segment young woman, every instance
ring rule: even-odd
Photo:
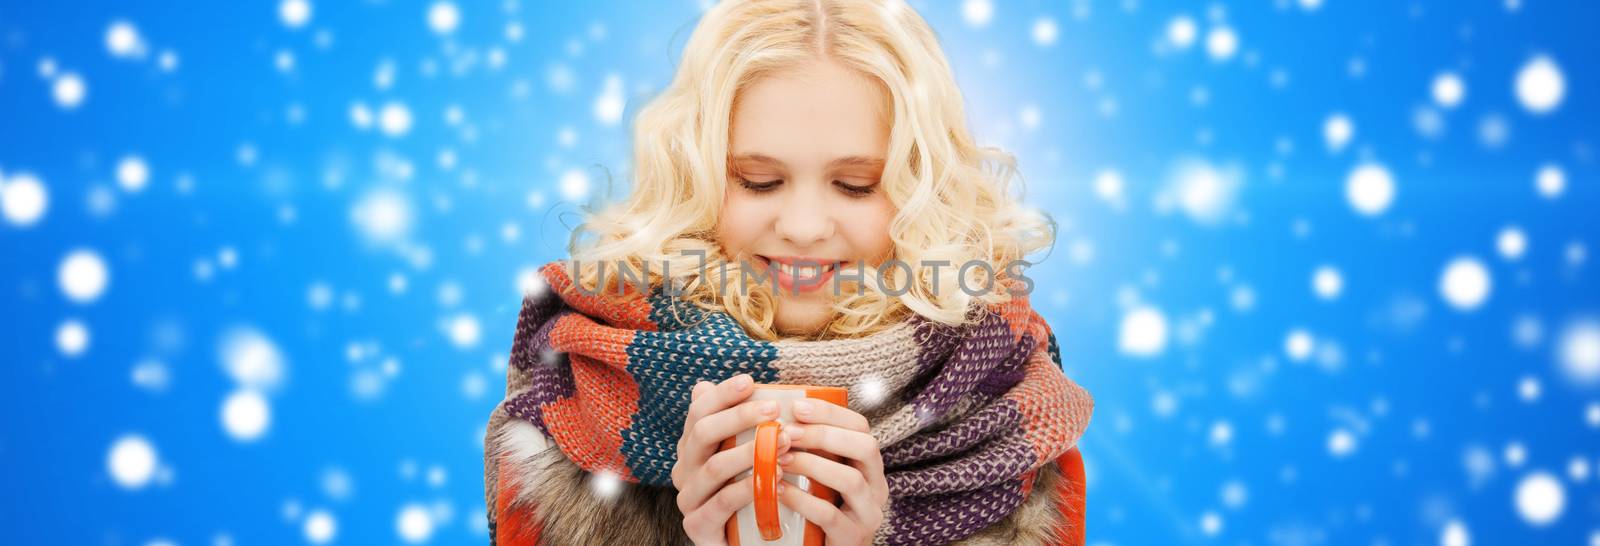
[[[975,145],[965,125],[961,96],[935,36],[920,16],[900,0],[726,1],[707,11],[687,44],[674,80],[634,121],[634,188],[622,201],[594,211],[573,235],[572,258],[542,267],[543,286],[525,296],[508,369],[506,396],[490,416],[485,451],[488,521],[496,544],[724,544],[725,523],[752,498],[751,481],[733,479],[752,466],[750,448],[719,451],[720,442],[773,416],[773,408],[747,399],[755,382],[849,387],[849,407],[818,404],[781,438],[782,471],[805,476],[841,492],[835,505],[786,487],[779,501],[823,528],[829,544],[1081,544],[1082,474],[1075,447],[1092,412],[1092,398],[1063,374],[1054,335],[1028,303],[1026,277],[1015,267],[1025,255],[1053,244],[1054,225],[1007,192],[1014,165],[1009,154]]]

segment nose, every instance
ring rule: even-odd
[[[821,193],[809,186],[803,190],[788,192],[779,212],[775,227],[777,234],[791,244],[799,248],[807,248],[816,243],[823,242],[833,235],[834,220]]]

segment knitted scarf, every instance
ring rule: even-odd
[[[1073,448],[1087,424],[1092,400],[1062,372],[1055,337],[1022,294],[1003,305],[973,307],[976,323],[957,328],[915,317],[873,334],[857,338],[819,341],[753,339],[728,314],[707,312],[657,289],[647,294],[585,294],[577,289],[563,260],[539,268],[545,285],[524,296],[508,371],[508,395],[502,404],[511,418],[533,423],[570,459],[589,472],[609,472],[626,482],[668,487],[693,385],[700,380],[717,381],[749,372],[757,382],[849,387],[851,409],[867,417],[883,458],[891,502],[875,544],[942,544],[969,536],[1009,515],[1023,503],[1041,466]]]

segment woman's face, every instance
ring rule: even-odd
[[[729,256],[748,255],[752,271],[763,271],[775,262],[806,259],[827,264],[837,262],[854,272],[858,264],[879,265],[893,250],[888,231],[895,209],[879,185],[888,146],[888,130],[878,88],[863,75],[830,61],[818,60],[760,79],[744,89],[731,120],[729,177],[716,237]],[[767,271],[779,280],[774,328],[781,334],[800,335],[818,332],[831,318],[830,302],[836,297],[830,272],[825,269],[814,276],[789,277],[793,266],[780,266],[779,271]],[[802,290],[796,295],[787,286],[792,279]]]

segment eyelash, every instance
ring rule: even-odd
[[[838,181],[833,181],[844,190],[846,194],[854,198],[858,198],[865,197],[875,192],[875,186],[854,186]],[[747,179],[739,178],[738,181],[744,188],[757,193],[765,193],[773,190],[782,180],[776,180],[764,183],[755,183]]]

